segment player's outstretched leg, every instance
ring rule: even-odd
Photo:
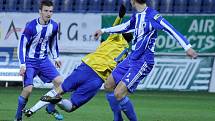
[[[123,120],[120,107],[119,103],[116,99],[113,92],[109,92],[111,93],[106,93],[106,98],[108,101],[112,111],[113,111],[114,117],[114,121],[123,121]]]
[[[46,111],[49,115],[50,114],[54,116],[56,120],[63,120],[63,115],[62,115],[55,109],[54,104],[51,104],[46,107]],[[26,117],[30,117],[35,113],[29,109],[24,109],[23,112],[24,113]]]
[[[66,99],[64,99],[60,101],[57,105],[59,108],[67,112],[71,112],[77,109],[77,106],[73,105],[73,104],[70,100]]]
[[[42,97],[34,106],[29,109],[34,113],[43,107],[49,104],[50,103],[46,101],[42,101],[46,99],[46,98],[51,99],[53,96],[54,98],[57,94],[57,92],[53,89],[51,90],[45,94],[46,96]],[[47,95],[49,97],[46,97]]]

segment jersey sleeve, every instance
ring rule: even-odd
[[[119,39],[120,34],[113,34],[109,35],[107,39],[106,40],[106,41],[115,40]],[[122,19],[123,18],[121,18],[118,16],[117,16],[112,26],[115,26],[121,23]]]
[[[103,28],[102,31],[108,33],[125,33],[129,31],[129,32],[134,30],[135,26],[135,21],[136,17],[135,19],[135,14],[131,16],[130,20],[127,21],[127,22],[120,24],[119,25],[108,28]]]
[[[56,24],[55,28],[55,32],[54,30],[49,44],[49,46],[50,52],[53,58],[53,59],[57,59],[59,56],[58,42],[57,39],[58,25]]]
[[[188,40],[179,32],[164,18],[156,11],[154,10],[150,13],[151,14],[152,26],[156,29],[158,30],[162,30],[169,34],[171,36],[178,41],[181,46],[185,49],[186,52],[191,46]]]
[[[18,58],[21,65],[21,66],[24,65],[25,65],[26,48],[27,44],[30,40],[32,35],[32,32],[31,27],[29,23],[27,23],[25,28],[21,36],[21,39],[20,39],[17,51]]]

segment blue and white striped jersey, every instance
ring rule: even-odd
[[[44,25],[41,25],[39,22],[39,18],[37,19],[35,19],[28,23],[27,23],[24,31],[21,37],[18,49],[18,57],[21,64],[25,64],[25,59],[28,58],[39,59],[43,59],[47,57],[48,55],[48,45],[52,56],[53,56],[53,59],[57,59],[59,57],[59,53],[57,41],[58,24],[52,20],[50,20],[48,24]]]
[[[158,30],[162,30],[166,32],[176,39],[185,50],[188,50],[191,46],[190,44],[185,37],[181,34],[165,19],[155,10],[151,8],[147,7],[141,12],[137,13],[136,13],[131,16],[130,20],[125,23],[113,27],[107,28],[102,29],[103,32],[112,33],[117,33],[134,32],[134,38],[132,42],[132,49],[131,58],[137,59],[138,58],[145,53],[154,53],[155,41],[157,37],[157,32]]]

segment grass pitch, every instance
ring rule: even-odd
[[[139,121],[215,121],[215,94],[211,94],[204,92],[177,92],[155,91],[138,91],[131,95],[130,94],[130,98],[134,104],[137,115]],[[59,110],[64,116],[64,121],[112,121],[112,113],[105,98],[105,93],[101,90],[90,102],[75,111],[71,113],[67,113],[61,110]],[[17,88],[6,88],[0,87],[0,121],[13,121],[17,105],[17,98],[21,91],[21,87]],[[53,121],[55,120],[52,116],[47,114],[44,109],[42,109],[36,113],[30,118],[24,117],[24,121]],[[27,107],[32,107],[40,97],[48,91],[47,89],[34,89],[32,94],[28,102]],[[67,94],[63,97],[69,98],[69,94]],[[125,116],[124,117],[125,121],[128,121]]]

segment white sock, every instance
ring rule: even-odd
[[[29,109],[33,112],[36,112],[37,111],[46,105],[50,103],[49,102],[41,101],[42,100],[38,101],[32,108]],[[53,89],[51,90],[44,95],[48,96],[53,97],[57,95],[57,92]]]
[[[73,106],[72,102],[67,99],[65,99],[61,100],[58,104],[57,103],[58,107],[67,112],[71,112]]]

